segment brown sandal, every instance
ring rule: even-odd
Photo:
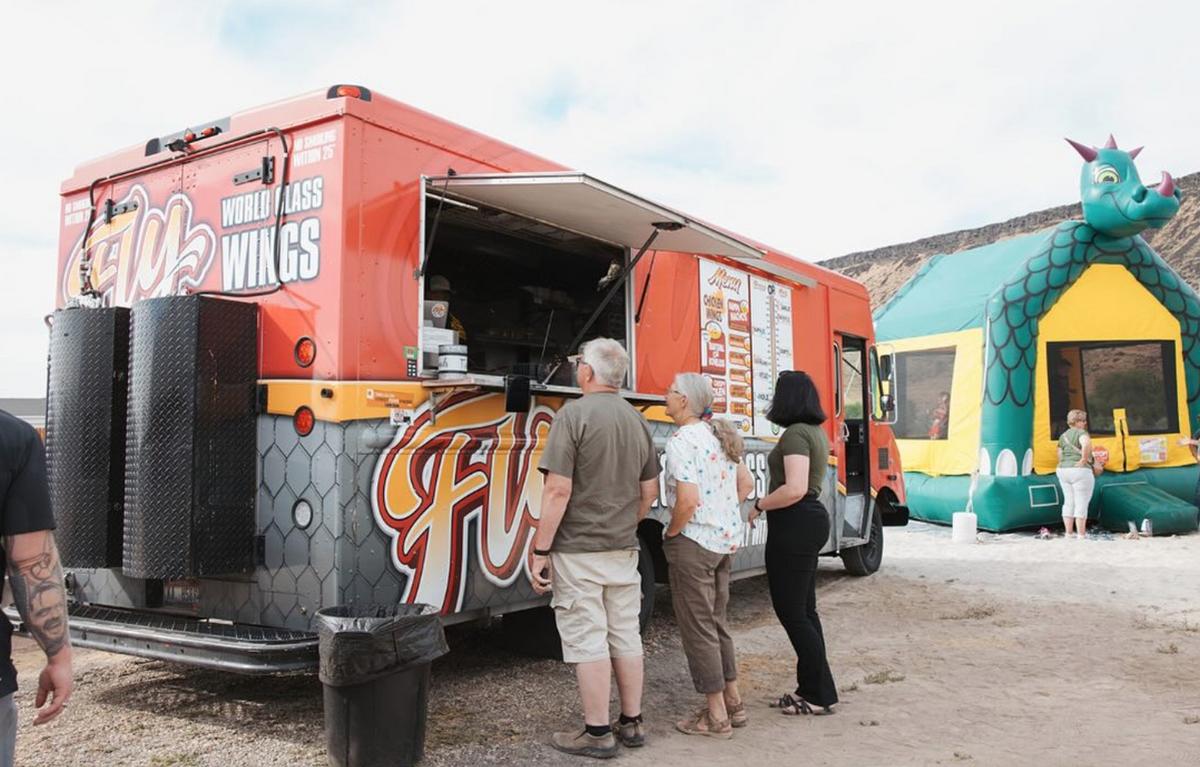
[[[732,737],[732,726],[729,719],[719,722],[714,722],[711,718],[708,710],[704,709],[694,716],[676,723],[677,730],[687,735],[698,735],[722,739],[728,739]]]
[[[726,708],[730,723],[733,728],[740,728],[748,725],[748,717],[744,700],[735,705],[726,704]]]

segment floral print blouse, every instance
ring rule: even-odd
[[[667,501],[670,508],[675,506],[677,482],[687,482],[697,486],[699,493],[699,506],[681,533],[713,553],[730,554],[736,551],[741,540],[742,520],[737,494],[737,464],[725,457],[718,441],[707,424],[700,422],[683,426],[672,435],[666,446],[666,479]]]

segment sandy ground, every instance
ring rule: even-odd
[[[699,703],[688,678],[664,588],[647,642],[647,748],[622,752],[619,762],[631,765],[739,765],[762,763],[852,764],[1107,765],[1197,763],[1200,753],[1200,536],[1136,540],[1038,540],[1028,535],[981,535],[977,545],[951,544],[948,530],[914,523],[907,529],[888,529],[884,568],[870,579],[847,577],[836,560],[823,563],[818,596],[835,677],[844,697],[836,717],[785,718],[766,706],[767,697],[788,690],[794,657],[773,617],[761,578],[735,583],[731,610],[745,696],[751,705],[751,725],[726,743],[675,734],[670,724]],[[26,709],[19,734],[19,765],[325,765],[319,682],[304,676],[256,680],[81,650],[76,697],[63,721],[34,729]],[[435,665],[425,765],[437,766],[501,764],[563,765],[592,762],[558,755],[543,744],[549,731],[577,727],[578,709],[571,672],[560,663],[525,658],[500,649],[495,629],[457,629],[450,633],[455,652]],[[22,641],[16,655],[24,687],[31,688],[39,665],[37,649]],[[32,705],[28,689],[17,695],[23,710]]]

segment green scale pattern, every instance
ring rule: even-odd
[[[1032,441],[1032,410],[1039,319],[1049,311],[1064,292],[1093,264],[1116,264],[1124,266],[1180,323],[1187,395],[1192,421],[1200,411],[1200,306],[1200,298],[1140,236],[1114,238],[1100,233],[1084,222],[1070,220],[1058,226],[1014,276],[998,288],[989,299],[986,313],[988,346],[986,369],[985,404],[992,409],[984,417],[982,442],[992,455],[1004,447],[1021,456]]]

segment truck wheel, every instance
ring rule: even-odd
[[[640,632],[644,635],[648,627],[654,608],[656,593],[655,570],[653,557],[644,538],[639,536],[639,552],[638,569],[641,580],[641,605],[639,617]]]
[[[864,576],[871,575],[879,569],[882,561],[884,543],[883,538],[882,509],[877,506],[874,510],[868,543],[839,552],[847,572],[857,576]]]

